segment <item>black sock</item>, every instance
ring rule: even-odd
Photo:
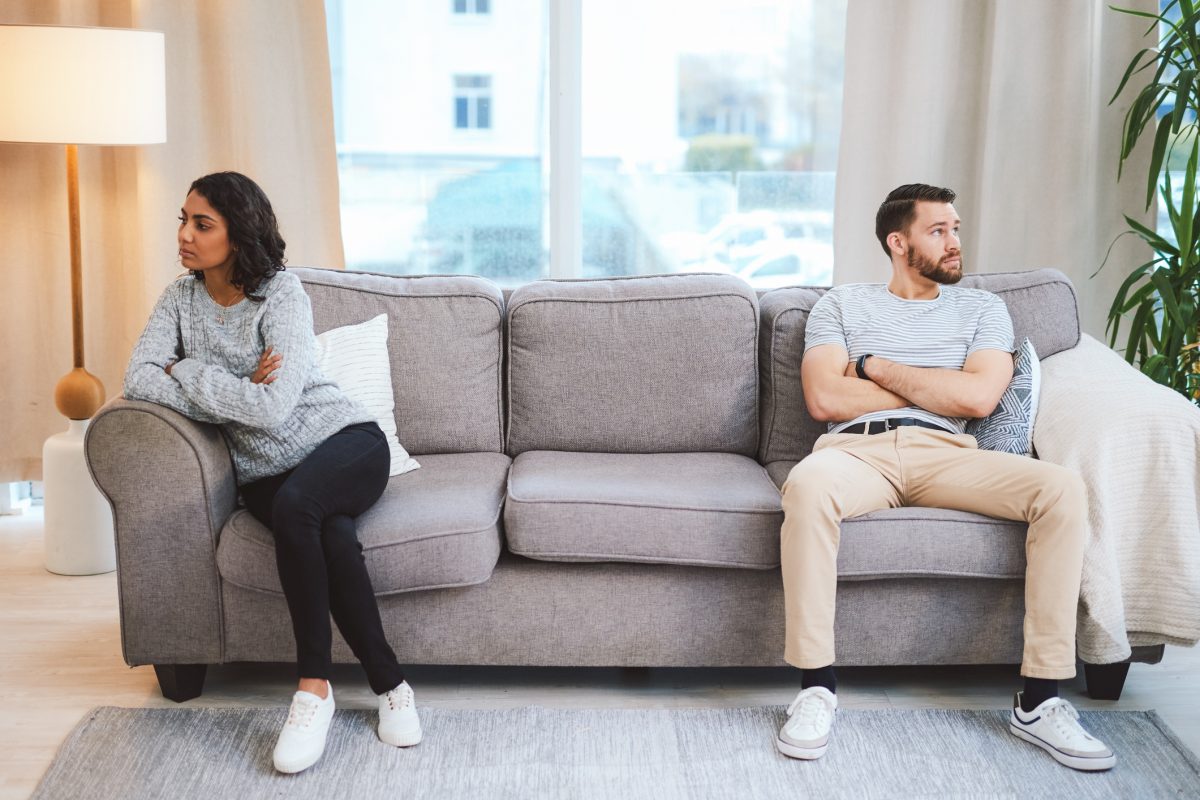
[[[833,666],[832,665],[821,668],[815,669],[802,669],[802,682],[801,686],[802,690],[817,686],[821,686],[836,694],[836,679]]]
[[[1027,713],[1033,711],[1036,707],[1045,701],[1058,695],[1058,680],[1026,677],[1023,691],[1021,697],[1021,709]]]

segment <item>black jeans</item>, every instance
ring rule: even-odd
[[[382,494],[389,478],[390,454],[384,434],[375,422],[351,425],[332,435],[292,470],[247,484],[240,489],[249,512],[273,532],[279,576],[290,612],[297,649],[298,674],[303,678],[329,678],[332,640],[329,614],[365,670],[372,690],[379,695],[396,687],[405,677],[384,634],[377,604],[356,532],[355,517],[369,509]]]

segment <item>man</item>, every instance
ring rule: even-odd
[[[818,759],[826,750],[837,705],[834,640],[837,553],[841,520],[885,508],[916,506],[956,509],[1028,523],[1023,659],[1024,690],[1015,694],[1009,729],[1015,735],[1048,751],[1059,763],[1081,770],[1107,770],[1116,762],[1112,751],[1081,728],[1075,708],[1057,696],[1057,681],[1075,675],[1075,623],[1083,556],[1086,495],[1081,479],[1063,467],[1015,455],[979,450],[973,437],[964,433],[967,419],[985,417],[994,410],[1013,375],[1013,328],[1004,301],[987,292],[954,286],[963,275],[955,192],[917,183],[893,190],[877,212],[876,234],[893,267],[889,284],[852,284],[833,288],[815,305],[808,320],[801,374],[805,401],[814,420],[829,422],[829,432],[818,439],[811,454],[791,471],[782,489],[785,519],[780,537],[786,609],[786,661],[802,670],[802,687],[776,740],[783,754],[800,759]]]

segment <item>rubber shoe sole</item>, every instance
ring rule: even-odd
[[[815,760],[821,758],[825,753],[828,747],[828,743],[816,748],[804,748],[786,742],[777,736],[775,743],[778,751],[784,755],[795,759],[808,760]]]
[[[299,760],[287,761],[273,758],[273,766],[278,772],[286,774],[292,774],[304,771],[318,762],[322,757],[324,750],[324,741],[320,749],[315,755]]]
[[[1015,725],[1010,722],[1009,731],[1014,735],[1045,750],[1057,761],[1065,766],[1082,771],[1102,771],[1112,768],[1116,762],[1115,754],[1104,757],[1081,757],[1069,755],[1058,750],[1051,745]]]
[[[379,733],[379,738],[385,743],[397,747],[409,747],[417,745],[423,739],[423,732],[420,726],[417,726],[415,730],[395,731],[391,731],[386,735],[382,732]]]

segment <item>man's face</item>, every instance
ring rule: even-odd
[[[960,219],[950,203],[918,202],[916,206],[916,217],[904,238],[908,243],[907,261],[921,276],[940,284],[956,284],[962,277],[961,243],[959,237]]]

